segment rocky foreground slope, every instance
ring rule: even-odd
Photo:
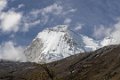
[[[120,45],[113,45],[111,46],[107,46],[93,52],[87,53],[83,53],[68,57],[68,58],[63,59],[59,61],[53,62],[48,64],[44,64],[28,63],[11,62],[7,61],[0,61],[0,80],[120,80]]]

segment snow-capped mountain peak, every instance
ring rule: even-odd
[[[68,56],[83,52],[88,51],[94,50],[94,49],[98,47],[97,43],[95,41],[88,37],[86,37],[82,35],[78,34],[73,31],[68,29],[68,26],[64,25],[59,25],[57,26],[52,28],[48,28],[39,33],[38,34],[36,38],[35,38],[31,44],[25,51],[26,56],[28,60],[28,61],[35,62],[50,62],[62,59],[63,58],[68,57]],[[91,42],[91,44],[86,43],[84,40]]]

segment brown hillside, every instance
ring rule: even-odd
[[[29,63],[21,63],[17,62],[1,61],[0,64],[0,80],[120,80],[120,46],[118,45],[114,46],[107,46],[98,50],[97,50],[93,52],[87,53],[83,53],[69,57],[59,61],[54,62],[47,64],[39,65],[41,64]]]

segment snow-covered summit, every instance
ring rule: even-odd
[[[99,47],[97,43],[97,42],[90,38],[76,33],[76,32],[73,31],[68,29],[68,26],[64,25],[59,25],[57,26],[52,28],[48,28],[39,33],[38,34],[37,36],[33,41],[29,47],[25,50],[25,54],[27,58],[28,61],[35,62],[39,62],[37,63],[44,62],[50,62],[62,59],[71,55],[72,55],[83,52],[87,51],[91,51]]]
[[[41,38],[42,36],[43,38],[42,33],[49,33],[48,34],[52,32],[56,32],[55,33],[57,32],[60,33],[58,32],[62,33],[67,32],[68,28],[68,26],[66,25],[57,25],[57,26],[52,28],[48,28],[39,33],[38,34],[36,38]],[[44,35],[45,34],[43,34],[43,35]]]

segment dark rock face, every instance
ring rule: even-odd
[[[0,64],[0,80],[120,80],[120,46],[118,45],[114,46],[107,46],[93,52],[87,53],[83,53],[72,56],[59,61],[54,62],[46,64],[42,64],[30,63],[21,63],[17,62],[1,61]]]

